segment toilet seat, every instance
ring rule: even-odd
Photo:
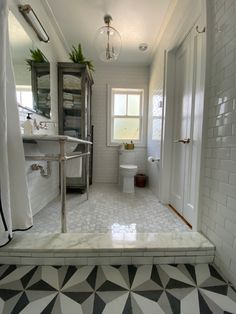
[[[128,164],[130,165],[120,165],[120,173],[124,176],[134,176],[137,172],[138,167],[136,165],[132,165]]]

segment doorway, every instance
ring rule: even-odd
[[[164,132],[163,146],[162,151],[163,166],[162,171],[162,201],[171,205],[189,224],[193,226],[193,230],[197,230],[198,220],[198,209],[200,178],[202,139],[204,96],[205,74],[205,55],[206,55],[204,39],[205,34],[197,32],[198,21],[197,21],[180,45],[176,48],[167,53],[166,72],[166,114],[164,120],[164,126],[166,130],[168,129],[172,131]]]

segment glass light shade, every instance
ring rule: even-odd
[[[105,62],[111,62],[116,61],[121,51],[121,37],[118,31],[114,28],[110,26],[104,26],[99,29],[98,30],[95,37],[95,47],[98,53],[100,59]]]

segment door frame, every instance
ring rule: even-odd
[[[195,18],[193,23],[188,25],[186,32],[182,33],[182,37],[175,46],[169,49],[167,48],[165,52],[164,82],[164,92],[163,101],[164,105],[161,150],[160,184],[160,190],[159,197],[161,202],[165,204],[169,204],[170,198],[171,171],[172,161],[172,127],[174,119],[175,87],[175,54],[177,49],[184,40],[186,36],[191,30],[195,24],[196,18]],[[197,160],[197,175],[195,179],[196,191],[196,195],[194,205],[195,210],[192,227],[193,231],[200,231],[200,216],[201,212],[200,207],[200,182],[203,158],[203,142],[204,116],[206,73],[207,45],[207,32],[203,32],[198,34],[200,41],[201,56],[200,65],[198,69],[198,74],[196,78],[196,90],[195,105],[198,109],[198,116],[197,127],[195,124],[194,128],[196,132],[198,149]],[[207,23],[206,16],[206,0],[201,0],[201,13],[199,25],[199,29],[203,30]]]

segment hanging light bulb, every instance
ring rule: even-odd
[[[98,29],[98,30],[95,37],[95,47],[99,55],[99,57],[102,61],[107,62],[111,62],[116,61],[121,51],[121,37],[118,31],[114,28],[110,26],[111,20],[112,22],[112,17],[108,14],[104,16],[104,21],[106,25]]]

